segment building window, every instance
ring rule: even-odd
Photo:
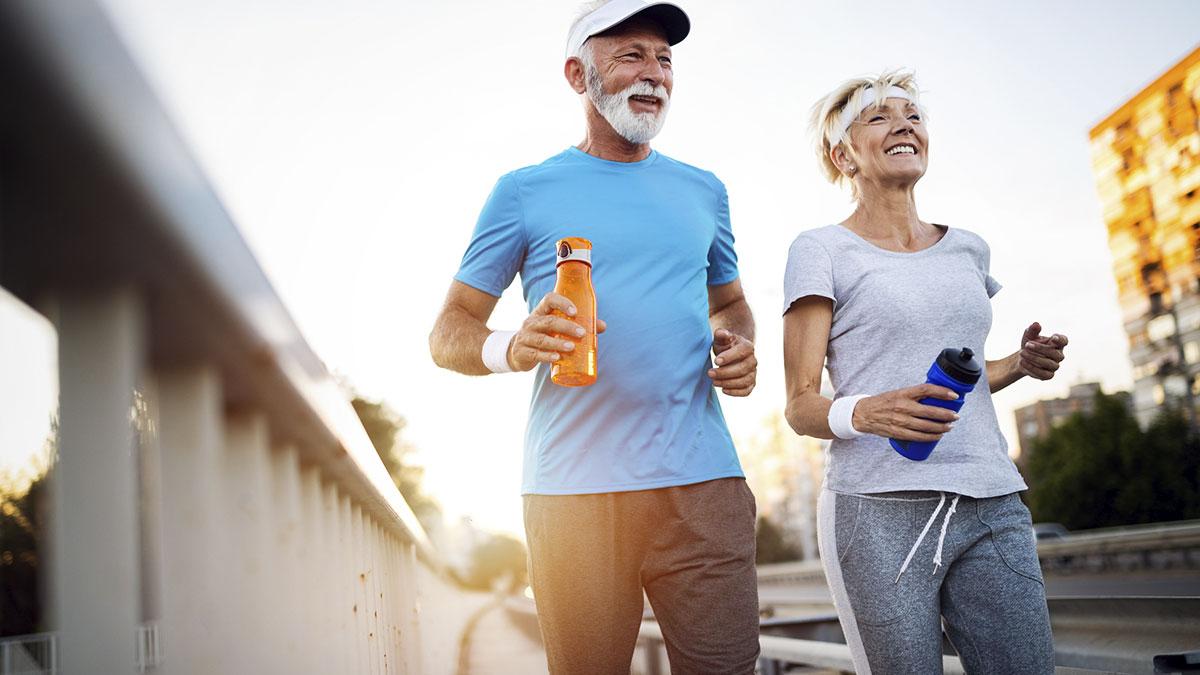
[[[1160,405],[1163,403],[1165,396],[1163,386],[1160,384],[1156,384],[1153,390],[1153,399],[1155,405]]]
[[[1181,82],[1168,89],[1167,99],[1168,97],[1168,105],[1175,106],[1183,100],[1182,91],[1183,86]]]
[[[1147,331],[1149,338],[1153,343],[1170,337],[1176,332],[1176,325],[1174,316],[1170,314],[1163,314],[1148,322],[1147,327]]]
[[[1150,312],[1155,315],[1160,314],[1164,311],[1164,309],[1161,292],[1153,292],[1149,294],[1150,306]]]
[[[1200,344],[1194,341],[1186,344],[1184,348],[1184,358],[1187,363],[1196,363],[1200,358]]]

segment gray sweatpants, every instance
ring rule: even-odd
[[[942,672],[942,621],[967,673],[994,675],[1032,675],[1054,672],[1054,656],[1048,613],[1029,512],[1015,493],[988,499],[978,499],[935,492],[896,492],[866,495],[844,494],[823,490],[818,506],[820,552],[832,595],[858,675],[905,674],[925,675]]]

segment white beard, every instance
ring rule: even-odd
[[[588,96],[597,110],[618,134],[630,142],[636,144],[647,143],[658,134],[664,123],[670,104],[669,94],[663,85],[655,87],[644,81],[637,82],[624,90],[613,94],[606,94],[603,89],[602,79],[597,69],[585,58],[586,88]],[[634,112],[627,101],[632,95],[653,96],[662,100],[662,108],[658,113],[646,112]]]

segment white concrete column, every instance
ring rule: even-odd
[[[329,546],[319,469],[310,466],[302,469],[300,477],[300,497],[303,529],[298,553],[301,570],[300,588],[303,634],[311,641],[309,671],[320,673],[335,672],[335,664],[328,659],[332,653],[330,647],[335,635],[328,621],[333,609],[329,601],[329,588],[334,582],[333,577],[324,570]]]
[[[368,611],[366,587],[367,558],[365,552],[364,516],[360,505],[354,503],[351,508],[351,534],[352,540],[354,605],[355,609],[354,636],[355,651],[360,655],[360,672],[367,673],[373,672],[368,635]]]
[[[422,587],[417,584],[420,564],[417,557],[417,547],[411,542],[404,542],[404,561],[405,577],[410,586],[411,605],[409,639],[407,646],[408,657],[412,663],[421,663],[422,650],[422,638],[421,631],[422,617],[421,613],[422,599]],[[440,588],[441,580],[434,575],[429,575],[437,580],[437,584]],[[437,598],[439,600],[445,602],[445,598]]]
[[[402,597],[399,582],[402,577],[402,570],[398,565],[397,548],[399,544],[394,534],[389,532],[386,538],[387,552],[386,572],[385,577],[387,581],[384,599],[384,605],[386,610],[387,624],[385,632],[387,636],[387,648],[391,658],[389,663],[393,672],[403,668],[405,656],[401,630],[399,624]]]
[[[322,485],[322,509],[324,513],[324,537],[319,543],[321,556],[324,561],[321,587],[325,589],[323,606],[325,623],[329,640],[330,657],[343,669],[347,661],[347,631],[345,625],[346,618],[349,614],[349,606],[343,585],[344,576],[343,551],[344,530],[342,526],[339,489],[333,482]]]
[[[389,586],[392,576],[390,553],[390,534],[381,526],[377,524],[378,530],[378,548],[377,557],[379,561],[378,606],[379,617],[378,631],[384,671],[388,673],[397,671],[399,651],[395,648],[391,626],[391,615],[390,608],[392,596]]]
[[[345,661],[352,665],[355,673],[365,672],[365,662],[359,640],[359,600],[357,590],[359,586],[359,565],[355,548],[354,516],[355,508],[347,494],[339,494],[338,508],[340,525],[339,542],[341,586],[343,594],[341,614],[344,618],[343,633]]]
[[[365,590],[367,594],[367,637],[371,639],[371,672],[383,675],[383,636],[379,631],[379,578],[383,573],[383,562],[379,557],[379,526],[369,514],[363,512],[362,519],[366,534],[367,556],[367,574]]]
[[[274,665],[283,672],[302,672],[313,665],[312,655],[323,636],[306,632],[304,611],[306,595],[312,594],[313,589],[304,585],[302,571],[305,561],[301,554],[303,525],[300,466],[298,451],[294,446],[276,447],[271,454],[272,522],[265,535],[271,548],[267,576],[270,581],[270,599],[267,627],[279,652]]]
[[[216,602],[223,592],[218,571],[229,562],[213,552],[218,544],[223,493],[219,472],[223,441],[222,392],[216,369],[202,366],[159,373],[158,377],[162,490],[163,582],[163,618],[159,626],[164,658],[159,670],[167,675],[204,675],[226,671],[221,658],[225,651],[221,640],[223,617]]]
[[[226,513],[225,525],[230,538],[228,557],[224,562],[229,568],[229,581],[224,593],[226,622],[233,634],[230,643],[224,646],[233,661],[235,672],[260,673],[270,672],[277,656],[264,650],[261,637],[266,631],[266,622],[270,620],[269,607],[270,601],[268,575],[278,571],[268,568],[268,533],[266,526],[269,522],[269,434],[265,418],[256,414],[227,418],[223,467],[223,478]]]
[[[140,549],[137,470],[131,412],[135,383],[143,364],[143,319],[140,299],[129,289],[92,294],[60,296],[57,304],[60,392],[60,418],[58,456],[53,471],[51,610],[59,630],[60,667],[67,673],[135,673],[136,633],[141,617]]]

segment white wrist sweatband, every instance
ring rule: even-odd
[[[481,354],[484,365],[494,373],[503,373],[514,372],[507,359],[508,348],[517,331],[493,331],[486,339],[483,345]]]
[[[860,400],[869,397],[869,395],[855,395],[837,398],[829,409],[828,422],[831,430],[838,439],[851,439],[867,435],[853,428],[852,420],[854,408]]]

